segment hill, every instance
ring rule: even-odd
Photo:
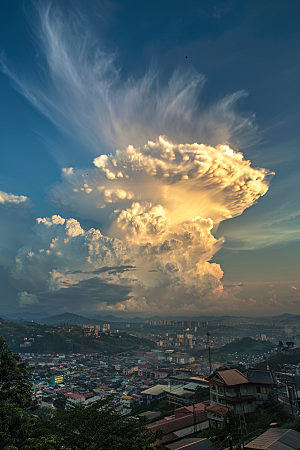
[[[298,365],[300,362],[300,348],[295,348],[292,354],[288,354],[284,352],[282,353],[277,353],[273,355],[266,361],[259,363],[254,367],[259,368],[263,368],[265,369],[267,364],[268,364],[270,369],[275,372],[277,372],[281,371],[280,365],[285,364]]]
[[[223,347],[217,349],[211,348],[211,354],[212,360],[227,360],[232,358],[238,355],[243,355],[250,356],[261,355],[275,348],[273,344],[268,341],[262,341],[253,339],[249,337],[245,337],[241,339],[237,339],[230,343],[223,346]],[[207,351],[203,353],[207,358],[208,354]]]
[[[75,325],[101,325],[105,322],[102,320],[94,319],[71,313],[63,313],[63,314],[47,317],[41,318],[36,320],[37,323],[48,325],[60,325],[64,324]]]
[[[100,352],[119,353],[129,351],[142,350],[140,349],[149,350],[156,347],[155,343],[146,339],[141,339],[130,335],[126,333],[110,334],[101,333],[99,338],[95,338],[91,336],[82,336],[82,329],[78,326],[73,326],[65,328],[38,324],[31,322],[24,323],[9,322],[0,317],[0,333],[4,338],[13,352],[24,353],[24,352],[37,353],[80,353],[83,347],[84,353],[95,352]]]

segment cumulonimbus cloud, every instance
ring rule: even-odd
[[[68,169],[63,170],[62,183],[54,186],[49,195],[55,205],[73,212],[80,216],[94,219],[103,224],[105,236],[97,229],[83,230],[76,219],[66,220],[59,216],[38,219],[34,229],[36,236],[36,247],[24,247],[19,250],[13,272],[16,278],[21,277],[37,289],[56,292],[82,285],[88,286],[87,280],[97,280],[103,284],[128,287],[125,298],[110,304],[104,295],[99,303],[99,307],[137,310],[140,299],[144,299],[139,307],[158,308],[158,302],[165,301],[165,307],[179,308],[190,305],[198,308],[218,297],[224,297],[221,281],[223,274],[220,265],[208,262],[221,246],[224,238],[217,239],[211,234],[214,224],[240,214],[268,190],[269,172],[263,169],[254,169],[241,153],[236,152],[226,145],[221,145],[215,148],[201,144],[177,144],[160,136],[156,142],[149,142],[141,148],[130,146],[125,150],[109,155],[102,155],[94,159],[95,168],[89,171]]]
[[[18,90],[62,131],[76,138],[89,153],[88,166],[93,155],[95,165],[86,169],[63,168],[61,181],[49,190],[49,200],[61,210],[71,212],[77,217],[92,219],[98,223],[100,229],[84,230],[76,219],[66,220],[59,215],[37,219],[33,244],[19,249],[11,272],[15,280],[21,276],[27,290],[35,290],[37,298],[69,298],[68,293],[78,297],[82,292],[82,302],[88,302],[90,291],[99,309],[140,310],[166,310],[172,308],[206,309],[208,304],[215,306],[226,298],[221,282],[223,273],[220,265],[209,262],[225,240],[213,237],[212,229],[222,221],[239,215],[268,191],[270,173],[263,169],[254,169],[241,153],[230,148],[244,148],[258,140],[254,114],[241,114],[236,111],[236,102],[247,94],[242,91],[229,95],[212,105],[203,107],[199,100],[206,78],[194,70],[175,71],[168,81],[161,83],[158,71],[151,70],[138,80],[123,80],[114,54],[105,52],[93,36],[89,24],[81,17],[70,14],[68,22],[61,12],[46,2],[39,2],[39,26],[35,28],[43,69],[37,76],[21,76],[2,59],[2,70],[10,76]],[[121,295],[109,296],[109,286]]]

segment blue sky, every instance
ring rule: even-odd
[[[28,2],[3,0],[0,7],[0,50],[1,54],[0,93],[1,158],[0,177],[1,239],[0,280],[2,289],[0,313],[22,310],[91,312],[112,311],[124,314],[180,314],[211,313],[265,315],[299,311],[299,154],[300,135],[299,90],[299,22],[300,4],[295,1],[246,1],[136,2],[92,1]],[[228,145],[251,162],[251,167],[267,169],[267,193],[234,209],[233,218],[222,216],[220,201],[233,212],[233,205],[223,193],[208,197],[212,209],[197,210],[206,190],[201,183],[177,189],[173,204],[189,192],[198,216],[213,220],[212,238],[205,225],[197,223],[208,240],[209,250],[200,246],[199,242],[155,259],[140,260],[135,252],[126,258],[118,253],[108,263],[103,254],[103,239],[88,232],[92,227],[101,231],[115,251],[115,238],[126,255],[131,244],[131,231],[123,235],[118,228],[121,219],[110,219],[116,210],[102,207],[93,198],[101,166],[93,164],[93,159],[133,144],[135,148],[157,139],[161,134],[178,144]],[[132,176],[130,191],[143,207],[138,212],[138,218],[155,217],[156,224],[171,220],[168,231],[158,231],[169,240],[181,233],[171,227],[180,226],[171,205],[172,195],[159,198],[166,189],[141,177]],[[65,261],[41,259],[29,254],[60,246],[55,253]],[[74,235],[67,234],[72,224],[44,221],[54,215],[79,221]],[[86,243],[89,238],[98,252],[91,267],[87,269]],[[191,254],[208,252],[200,267]],[[74,239],[72,249],[63,247],[65,239]],[[138,235],[134,241],[143,247],[146,238]],[[91,194],[71,194],[71,187]],[[160,237],[149,238],[152,245],[157,247]],[[123,207],[112,197],[112,204],[121,211]],[[190,211],[182,223],[189,223],[193,218]],[[62,169],[71,167],[73,171],[62,176]],[[183,266],[187,254],[190,259],[191,266]],[[132,207],[128,194],[125,210]],[[82,184],[89,173],[93,179]],[[148,193],[156,189],[155,200]],[[82,271],[80,277],[68,274]],[[165,145],[160,142],[154,153]],[[71,258],[79,262],[67,265]],[[159,296],[163,309],[155,301]],[[162,204],[163,210],[152,210]]]

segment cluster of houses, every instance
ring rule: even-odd
[[[66,402],[88,406],[91,402],[109,396],[119,403],[123,415],[131,416],[136,404],[148,405],[149,410],[139,415],[149,418],[148,429],[153,432],[162,430],[162,437],[159,442],[165,444],[172,450],[182,448],[194,450],[198,449],[202,450],[213,449],[212,443],[206,448],[208,440],[188,437],[203,430],[223,427],[229,412],[242,416],[252,412],[267,399],[271,393],[277,395],[277,381],[270,370],[249,369],[244,374],[235,369],[218,370],[206,377],[192,370],[170,370],[162,366],[156,368],[141,356],[129,358],[124,356],[100,358],[93,355],[67,357],[62,356],[37,359],[33,358],[32,363],[35,367],[33,388],[35,397],[42,405],[52,406],[57,398],[64,398]],[[154,400],[164,400],[173,406],[173,414],[162,418],[160,412],[151,410],[151,405]],[[207,389],[209,400],[201,402],[196,402],[198,387]],[[183,440],[185,447],[175,447]],[[260,449],[260,447],[248,446],[247,448]],[[50,378],[42,373],[51,373]],[[289,439],[294,434],[290,432]]]

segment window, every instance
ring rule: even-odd
[[[257,386],[257,393],[262,394],[266,394],[266,387],[262,386]]]
[[[240,393],[240,386],[236,386],[238,387],[234,387],[234,392],[236,393]]]

